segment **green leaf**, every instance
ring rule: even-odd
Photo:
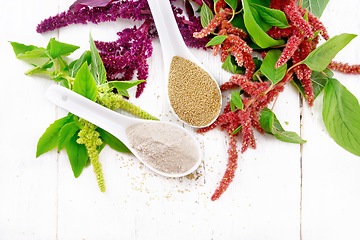
[[[235,107],[239,109],[243,109],[244,106],[239,92],[237,91],[232,91],[231,96],[231,101],[230,103],[231,107],[231,111],[235,111]]]
[[[236,134],[241,130],[242,126],[241,124],[240,126],[235,129],[231,134],[234,135]]]
[[[224,42],[224,40],[228,37],[225,35],[219,35],[217,36],[216,36],[209,41],[206,45],[205,47],[216,45],[218,45]]]
[[[285,64],[278,68],[275,68],[275,65],[281,55],[281,51],[277,49],[274,49],[269,51],[266,55],[260,68],[260,70],[274,85],[283,79],[286,73],[287,67],[287,65]]]
[[[289,131],[280,131],[277,133],[272,134],[279,140],[285,142],[299,144],[306,143],[306,141],[300,138],[297,133]]]
[[[59,151],[65,147],[70,140],[80,129],[79,125],[77,123],[73,122],[69,122],[62,127],[59,133],[58,150]]]
[[[236,0],[225,0],[225,1],[233,10],[235,12],[237,8],[238,1]]]
[[[244,74],[245,70],[243,67],[239,67],[236,62],[235,57],[230,54],[229,54],[227,58],[223,64],[222,63],[222,68],[227,71],[231,73],[238,74]]]
[[[128,81],[112,81],[108,83],[109,87],[114,87],[120,92],[128,89],[141,83],[145,81],[146,80],[132,80]]]
[[[16,56],[16,58],[20,59],[24,59],[39,58],[48,57],[48,55],[46,53],[46,49],[41,47],[39,47],[32,45],[25,45],[20,43],[14,42],[10,42],[13,48],[13,50]]]
[[[275,9],[268,8],[257,4],[250,3],[250,6],[254,7],[257,11],[262,19],[267,23],[272,26],[275,26],[281,28],[285,28],[289,27],[289,25],[285,15],[284,12],[279,10]]]
[[[357,98],[350,92],[337,80],[333,78],[330,78],[324,90],[323,105],[322,116],[327,130],[336,143],[348,151],[360,157],[360,106]]]
[[[202,27],[204,28],[208,25],[209,25],[211,21],[214,17],[214,15],[211,9],[203,2],[203,4],[201,8],[200,15],[200,19]]]
[[[69,76],[71,77],[75,77],[77,73],[83,64],[86,62],[87,62],[89,66],[91,63],[91,52],[89,51],[85,51],[80,57],[79,59],[75,60],[74,61],[70,63],[69,68],[70,68],[69,72]]]
[[[89,157],[85,146],[81,144],[78,144],[76,141],[78,137],[77,135],[73,135],[70,139],[65,146],[66,151],[70,162],[73,173],[75,178],[79,177],[83,169],[86,165],[88,161]]]
[[[104,130],[100,128],[97,128],[97,130],[100,134],[100,136],[104,143],[108,144],[111,148],[119,152],[127,153],[131,153],[131,152],[121,141],[111,134]]]
[[[302,144],[300,143],[305,143],[306,141],[300,138],[295,132],[287,131],[284,130],[274,113],[269,109],[268,108],[264,108],[260,113],[260,125],[264,130],[267,133],[273,135],[279,140],[284,142]]]
[[[73,91],[74,91],[87,98],[93,101],[95,101],[97,96],[97,87],[93,77],[90,72],[88,67],[87,62],[85,62],[80,69],[77,74],[74,81],[73,87]]]
[[[48,127],[44,133],[40,138],[38,142],[37,147],[36,157],[37,157],[53,149],[58,146],[59,138],[59,133],[63,126],[72,121],[74,115],[70,114],[67,116],[57,120]]]
[[[266,48],[270,47],[284,44],[284,40],[276,40],[267,35],[263,28],[257,23],[254,17],[248,2],[248,0],[243,0],[244,20],[245,26],[247,29],[252,39],[256,44],[262,48]]]
[[[329,0],[303,0],[299,0],[299,5],[301,1],[302,1],[302,7],[307,9],[314,15],[319,18],[320,18],[323,12],[327,5]]]
[[[343,34],[338,35],[333,37],[318,47],[307,56],[304,60],[300,62],[306,64],[311,70],[320,72],[324,70],[329,65],[332,60],[340,50],[342,50],[351,40],[357,36],[358,35],[352,34],[343,33]]]
[[[102,60],[97,49],[92,37],[90,33],[89,42],[90,40],[91,59],[92,59],[91,68],[91,72],[93,75],[96,85],[100,85],[106,83],[107,81],[106,69],[105,68]]]
[[[56,40],[54,39],[56,38],[51,38],[47,46],[47,49],[52,58],[55,59],[59,57],[60,56],[66,56],[72,53],[79,48],[81,47],[65,43],[60,42]]]

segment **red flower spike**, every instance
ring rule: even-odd
[[[232,10],[227,8],[222,11],[212,19],[208,26],[207,26],[204,28],[199,32],[195,32],[193,35],[193,37],[198,38],[203,38],[206,36],[207,36],[217,28],[221,24],[223,20],[226,20],[229,15],[232,11]]]
[[[283,50],[281,55],[275,66],[275,68],[278,68],[286,63],[293,55],[298,48],[303,38],[302,34],[299,32],[290,37],[284,49]]]
[[[223,92],[224,91],[238,87],[239,86],[235,83],[229,81],[225,83],[220,86],[220,90]]]
[[[222,45],[220,44],[213,47],[213,56],[216,56],[220,50]]]
[[[225,62],[228,56],[229,56],[229,51],[227,50],[231,49],[231,44],[227,43],[224,43],[221,48],[221,56],[220,54],[221,58],[221,62]]]
[[[226,8],[227,5],[225,1],[224,0],[220,0],[216,3],[215,10],[216,8],[216,12],[218,12],[225,8]]]
[[[243,53],[240,48],[239,49],[237,45],[233,45],[235,46],[232,46],[231,51],[232,55],[234,56],[237,63],[239,67],[242,67],[243,65]]]
[[[291,36],[293,33],[293,27],[284,28],[282,29],[274,26],[268,30],[267,33],[269,36],[275,39],[287,38]]]
[[[265,133],[263,129],[260,124],[259,119],[260,121],[260,112],[255,108],[251,108],[250,111],[250,115],[252,127],[259,131],[262,135],[263,134]]]
[[[229,135],[229,140],[228,159],[227,168],[219,185],[214,194],[212,195],[211,200],[214,201],[218,199],[227,189],[231,182],[232,182],[235,175],[235,172],[237,168],[237,163],[238,155],[236,143],[237,143],[236,139],[234,135]]]
[[[306,37],[310,39],[314,38],[314,34],[308,22],[304,19],[299,10],[300,7],[293,3],[291,3],[285,7],[284,10],[285,13],[292,23],[291,25],[293,25],[297,27],[303,31]]]
[[[238,36],[233,34],[229,34],[227,38],[223,41],[226,43],[229,43],[236,46],[244,52],[251,53],[253,49],[249,47],[245,41],[241,38]]]
[[[308,12],[308,19],[311,26],[313,27],[314,31],[314,32],[319,31],[321,31],[321,33],[320,33],[325,40],[328,40],[330,38],[328,34],[327,30],[321,21],[315,16],[310,12]]]
[[[344,63],[340,62],[332,61],[328,66],[329,69],[345,73],[350,74],[360,74],[360,65],[349,65],[348,63]]]

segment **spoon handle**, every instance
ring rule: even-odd
[[[78,116],[111,133],[120,140],[126,145],[128,145],[128,140],[126,136],[125,130],[127,126],[133,125],[136,121],[132,118],[127,117],[115,112],[100,105],[80,95],[73,91],[61,86],[57,85],[53,85],[48,88],[46,94],[47,98],[56,105]]]
[[[172,60],[172,56],[178,55],[184,51],[189,51],[183,40],[183,38],[180,32],[174,16],[172,8],[170,4],[169,0],[147,0],[153,17],[159,37],[160,41],[163,51],[164,62],[170,64],[171,60]],[[166,52],[164,51],[166,48]]]

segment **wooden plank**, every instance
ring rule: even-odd
[[[0,118],[0,149],[1,153],[0,162],[0,190],[1,194],[0,207],[0,235],[2,239],[56,239],[57,219],[57,158],[55,150],[35,159],[37,141],[48,125],[56,119],[55,107],[45,99],[45,90],[52,83],[44,78],[24,76],[24,72],[32,67],[28,62],[16,59],[11,47],[8,41],[37,45],[45,47],[50,37],[56,36],[56,32],[40,36],[34,31],[38,22],[48,14],[57,12],[57,3],[53,1],[23,1],[19,2],[9,1],[3,2],[0,11],[0,18],[2,34],[0,36],[1,62],[1,70],[0,107],[1,111]]]
[[[314,107],[310,109],[304,105],[302,134],[308,141],[303,147],[302,170],[303,168],[302,213],[302,239],[306,240],[319,239],[359,239],[360,235],[356,229],[360,223],[357,216],[360,214],[360,209],[359,205],[360,197],[358,186],[360,179],[358,172],[360,165],[359,157],[348,152],[343,149],[334,142],[327,132],[322,119],[322,94],[315,102]],[[331,36],[337,35],[341,33],[359,33],[359,25],[358,21],[354,21],[354,16],[357,16],[357,10],[360,6],[359,2],[355,1],[351,1],[344,4],[338,1],[330,1],[321,19],[324,24],[328,29]],[[334,58],[338,61],[348,62],[351,64],[359,64],[360,60],[359,49],[360,39],[357,37]],[[336,73],[334,77],[351,91],[360,100],[360,90],[359,76],[352,76]]]

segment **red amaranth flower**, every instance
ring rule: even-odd
[[[314,34],[309,23],[305,20],[301,14],[300,9],[301,8],[294,3],[289,3],[284,9],[284,11],[287,17],[289,18],[293,25],[302,30],[307,38],[312,39],[314,36]]]
[[[330,38],[327,30],[321,21],[315,16],[310,12],[308,12],[308,19],[310,24],[314,30],[314,32],[318,31],[322,31],[320,33],[325,40],[328,40]]]
[[[359,64],[355,65],[349,65],[348,63],[344,63],[335,61],[332,61],[328,66],[329,69],[345,73],[350,74],[360,74],[360,66]]]
[[[286,63],[293,55],[298,48],[300,44],[303,39],[303,34],[299,31],[296,32],[296,33],[291,36],[286,44],[285,48],[283,49],[282,53],[275,66],[275,68],[278,68]]]
[[[236,135],[229,135],[229,142],[228,157],[228,161],[226,170],[224,175],[218,187],[215,191],[211,198],[212,202],[218,199],[227,189],[231,182],[232,182],[235,175],[235,172],[237,168],[237,163],[238,155],[236,143],[237,143],[235,136]]]
[[[229,81],[225,83],[221,85],[220,84],[220,89],[222,92],[227,90],[239,87],[238,84],[234,83],[230,81]]]
[[[193,36],[196,38],[204,38],[204,37],[209,35],[210,34],[221,24],[223,20],[227,20],[227,18],[232,11],[231,9],[226,8],[213,18],[209,24],[199,32],[194,32]]]

